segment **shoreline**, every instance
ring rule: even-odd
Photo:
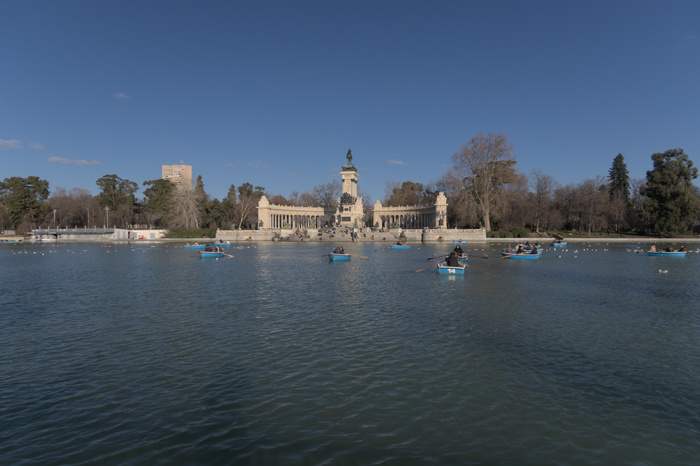
[[[149,243],[178,243],[197,242],[201,244],[214,243],[219,240],[212,238],[158,238],[141,240],[112,238],[78,239],[34,240],[15,237],[11,238],[0,238],[0,244],[21,244],[32,243],[36,244],[77,243]],[[634,238],[627,237],[623,238],[597,237],[588,238],[577,237],[575,238],[565,238],[564,242],[577,244],[588,243],[615,243],[619,244],[628,243],[700,243],[700,237],[690,238],[675,237],[667,238],[642,237]],[[298,239],[262,240],[250,239],[231,241],[231,244],[262,243],[268,242],[285,243],[345,243],[349,242],[364,243],[374,243],[393,244],[397,238],[388,238],[386,239],[373,239],[361,238],[355,241],[348,238],[333,238],[321,240],[315,239]],[[545,247],[549,246],[554,239],[547,237],[525,237],[521,238],[489,238],[474,240],[467,240],[467,246],[471,244],[489,244],[538,242]],[[407,244],[441,244],[452,245],[452,240],[418,241],[407,240]]]

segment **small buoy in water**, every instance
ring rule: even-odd
[[[665,270],[659,269],[659,271],[657,272],[662,273],[667,273],[668,271],[669,270]]]

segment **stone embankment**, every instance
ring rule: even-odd
[[[304,231],[282,230],[218,230],[215,238],[234,242],[243,241],[281,241],[304,242],[383,242],[394,243],[400,240],[410,243],[452,241],[486,242],[486,238],[484,229],[457,230],[403,229],[394,229],[387,231],[364,229],[354,233],[350,228],[335,228]]]

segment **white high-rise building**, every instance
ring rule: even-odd
[[[177,186],[192,190],[192,166],[181,164],[179,165],[162,165],[162,179],[169,180]]]

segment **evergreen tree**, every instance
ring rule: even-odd
[[[626,200],[630,199],[629,198],[630,185],[629,174],[623,156],[620,152],[615,158],[611,168],[609,171],[609,191],[611,198],[618,196]]]
[[[208,197],[204,189],[204,185],[200,174],[196,179],[194,191],[194,196],[198,210],[199,220],[201,224],[208,215]]]
[[[39,222],[49,205],[45,202],[49,195],[49,182],[34,176],[30,176],[26,178],[16,177],[5,178],[0,184],[0,202],[5,206],[11,225],[16,228],[22,223],[27,222],[32,223]]]
[[[608,181],[609,183],[609,192],[611,204],[611,211],[616,231],[618,231],[623,220],[625,211],[628,210],[630,203],[630,185],[629,174],[623,156],[620,152],[615,158],[609,173]]]
[[[172,195],[177,186],[169,180],[161,179],[149,180],[142,184],[149,187],[144,190],[144,198],[148,214],[149,220],[157,226],[163,226],[166,215],[171,202]]]
[[[698,170],[681,148],[651,155],[654,168],[647,172],[647,184],[641,189],[641,193],[645,198],[643,204],[643,211],[651,227],[657,232],[663,234],[670,234],[683,233],[688,231],[693,220],[700,210],[700,200],[693,187],[692,180],[698,178]]]
[[[122,179],[114,174],[106,175],[96,181],[96,183],[101,189],[99,196],[101,207],[108,207],[110,213],[109,218],[116,216],[115,222],[124,226],[132,222],[136,211],[137,206],[135,193],[138,191],[138,184],[126,179]]]

